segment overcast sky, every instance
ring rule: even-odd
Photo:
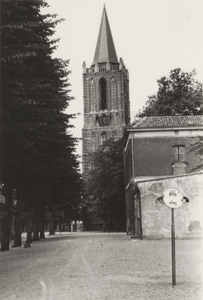
[[[104,4],[106,9],[118,58],[122,57],[126,67],[129,70],[131,113],[132,118],[145,103],[149,96],[157,92],[157,80],[164,76],[168,76],[171,69],[179,68],[187,72],[196,69],[197,73],[196,78],[203,83],[203,0],[105,0],[46,0],[50,7],[42,12],[58,13],[58,17],[66,19],[56,27],[56,35],[60,40],[55,56],[59,58],[70,59],[70,69],[73,73],[70,75],[71,91],[71,96],[75,97],[70,106],[68,112],[73,113],[82,113],[74,122],[75,128],[73,135],[80,138],[83,125],[83,95],[82,64],[85,60],[87,68],[92,65]],[[82,150],[80,142],[77,153],[81,154]]]

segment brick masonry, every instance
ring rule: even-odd
[[[129,91],[129,82],[127,69],[122,64],[122,69],[119,64],[110,66],[111,69],[107,71],[106,66],[100,67],[97,73],[94,68],[85,69],[85,73],[83,73],[84,111],[84,124],[82,132],[83,138],[83,177],[85,178],[88,172],[91,168],[91,155],[102,143],[102,135],[105,134],[107,139],[110,138],[118,139],[123,137],[125,127],[130,124],[130,114]],[[101,78],[104,78],[106,82],[106,110],[101,110],[101,99],[99,82]],[[102,124],[102,118],[106,123]]]
[[[199,155],[194,151],[192,151],[197,143],[201,142],[200,137],[163,137],[156,137],[152,138],[134,139],[134,154],[135,158],[134,163],[135,176],[153,176],[172,175],[172,162],[173,164],[172,147],[175,145],[184,145],[186,148],[186,173],[192,172],[194,168],[198,171],[198,165],[201,170],[202,159],[200,155]]]

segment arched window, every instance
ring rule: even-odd
[[[106,142],[108,135],[107,137],[107,133],[106,132],[102,132],[101,135],[101,144],[102,146],[105,140]]]
[[[92,138],[95,139],[96,139],[96,132],[92,132]]]
[[[116,131],[113,131],[112,136],[115,142],[118,138],[118,136]]]
[[[97,137],[96,132],[92,132],[92,140],[91,144],[92,148],[92,151],[95,151],[97,147]]]
[[[124,101],[125,117],[125,124],[128,125],[129,125],[129,112],[128,101],[127,86],[125,81],[124,83]]]
[[[107,104],[106,89],[106,82],[105,78],[102,77],[99,81],[100,102],[100,109],[103,110],[107,109]]]

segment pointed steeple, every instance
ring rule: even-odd
[[[105,6],[104,6],[101,23],[97,42],[96,49],[92,66],[99,63],[118,63],[117,55],[116,52],[112,36],[108,19]]]

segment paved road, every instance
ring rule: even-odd
[[[171,240],[132,240],[124,233],[117,234],[101,233],[79,233],[68,233],[51,237],[47,236],[45,240],[34,242],[30,248],[14,248],[10,251],[0,253],[0,299],[11,300],[17,299],[22,300],[112,300],[139,299],[186,299],[203,300],[203,240],[176,240],[176,257],[177,285],[172,288],[171,279]]]

